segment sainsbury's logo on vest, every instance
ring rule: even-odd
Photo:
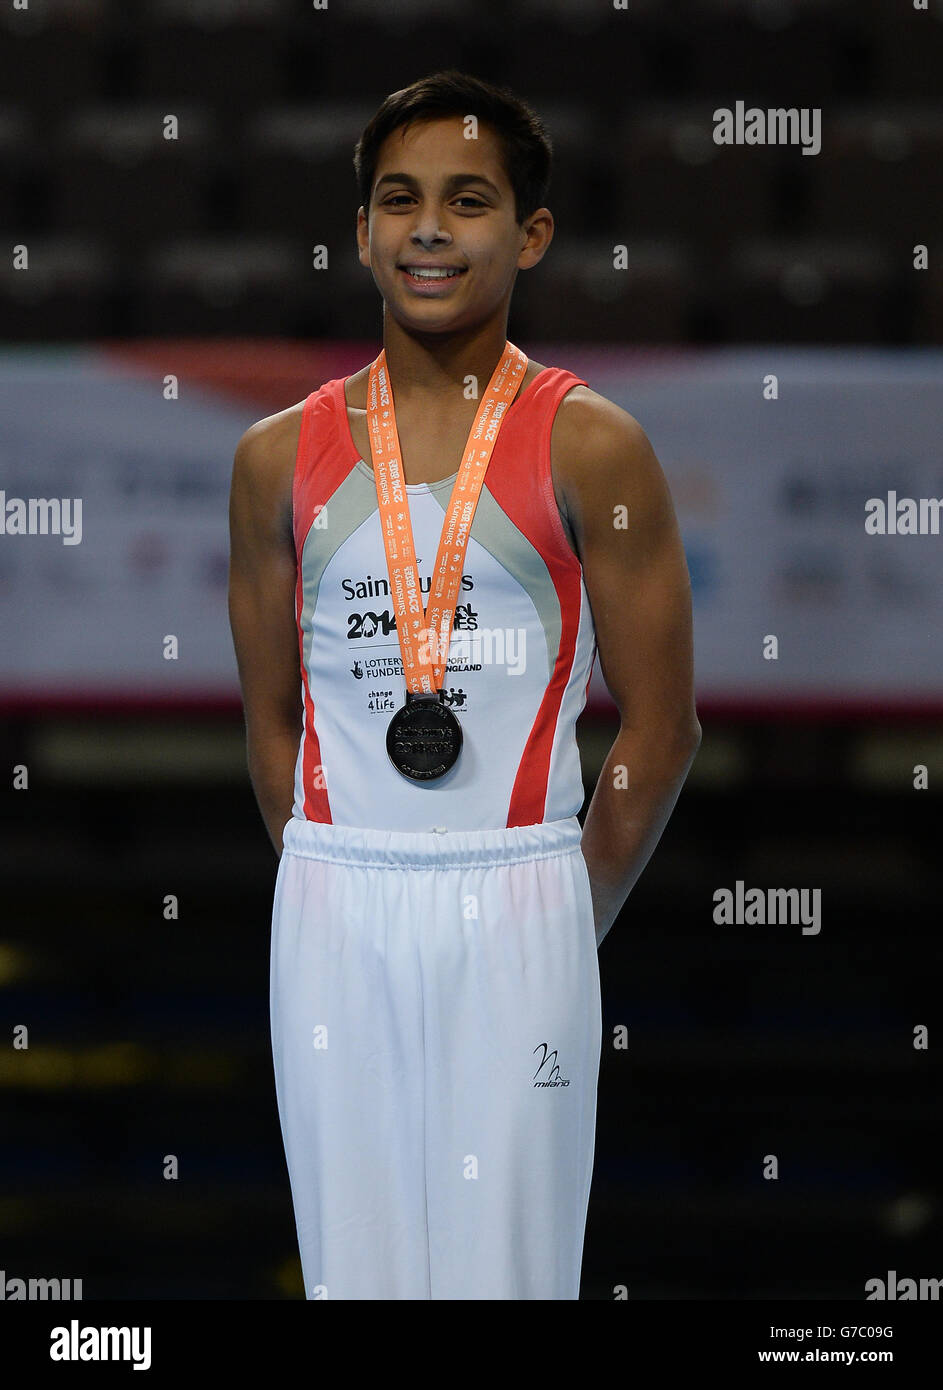
[[[380,578],[375,579],[368,573],[365,578],[357,581],[347,577],[341,581],[341,588],[348,599],[372,598],[389,596],[390,588],[388,579]],[[469,574],[462,574],[461,579],[461,587],[467,591],[474,588],[474,578]],[[428,594],[431,584],[431,576],[425,580],[420,579],[419,586],[421,592]],[[422,562],[417,559],[417,564]]]

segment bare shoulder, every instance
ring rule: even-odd
[[[245,431],[238,441],[235,455],[236,467],[260,476],[272,479],[287,468],[293,469],[299,438],[304,404],[304,399],[286,409],[258,420]]]
[[[237,444],[234,457],[232,486],[234,498],[240,497],[280,527],[291,521],[292,485],[304,404],[303,400],[281,411],[258,420],[244,432]]]
[[[551,438],[554,462],[566,480],[575,483],[587,476],[607,474],[611,478],[613,469],[621,477],[635,465],[643,467],[655,457],[643,426],[633,415],[589,387],[580,385],[572,388],[563,398],[556,413]]]
[[[589,387],[576,386],[561,400],[551,434],[551,465],[556,489],[562,496],[574,530],[580,555],[585,559],[593,540],[608,546],[624,536],[625,532],[616,533],[612,527],[613,506],[624,506],[632,517],[632,536],[653,535],[671,525],[672,505],[667,481],[644,428],[633,415]]]

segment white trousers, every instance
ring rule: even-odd
[[[291,819],[286,826],[273,903],[270,1000],[274,1074],[307,1299],[577,1299],[593,1161],[601,1028],[600,985],[589,880],[576,816],[540,825],[479,831],[405,832],[344,827]]]

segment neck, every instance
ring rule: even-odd
[[[469,332],[450,335],[408,333],[388,315],[384,316],[384,349],[390,381],[396,402],[446,402],[454,399],[453,391],[465,392],[467,377],[477,378],[479,398],[483,394],[507,343],[506,321],[487,324]]]

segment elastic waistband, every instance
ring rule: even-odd
[[[461,868],[510,864],[571,853],[581,842],[581,827],[575,815],[566,819],[520,827],[414,832],[342,826],[291,818],[283,828],[283,848],[285,852],[306,858],[377,868]]]

